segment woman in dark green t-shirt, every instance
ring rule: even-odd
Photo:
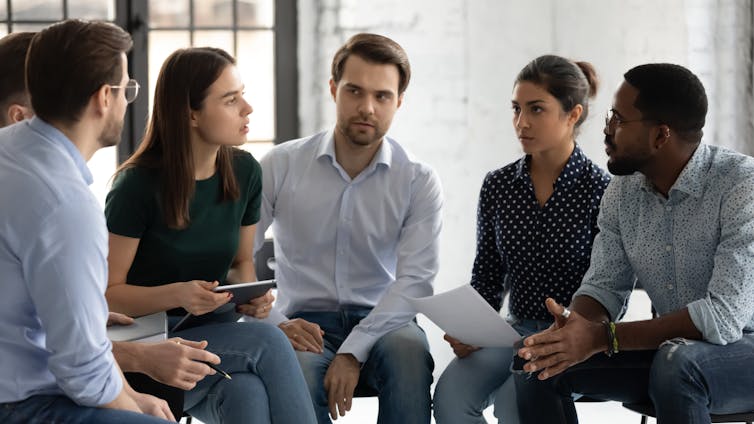
[[[213,311],[230,300],[229,294],[211,291],[222,281],[255,281],[252,253],[255,227],[258,220],[262,186],[260,166],[251,155],[235,148],[246,141],[251,106],[243,99],[244,87],[232,57],[218,48],[192,48],[175,51],[163,64],[156,86],[153,113],[143,141],[137,151],[117,171],[112,190],[108,195],[105,212],[110,233],[109,278],[106,296],[111,310],[137,316],[164,311],[175,317],[189,312],[198,315]],[[288,340],[276,326],[260,322],[233,322],[205,325],[170,334],[188,340],[207,340],[207,349],[221,357],[221,366],[233,379],[224,379],[218,374],[206,377],[185,395],[184,409],[205,422],[303,423],[316,421],[307,388],[296,357]],[[268,294],[238,308],[245,314],[259,318],[268,316],[273,298]],[[196,376],[187,375],[186,380],[196,380]]]

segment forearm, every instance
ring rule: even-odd
[[[663,342],[675,338],[684,338],[696,340],[702,339],[702,334],[693,323],[686,307],[682,309],[655,319],[621,323],[616,324],[616,335],[619,345],[619,350],[642,350],[657,349]]]
[[[609,314],[602,304],[593,298],[588,296],[576,296],[573,300],[569,307],[570,310],[578,313],[589,321],[598,322],[609,320]]]
[[[124,376],[117,363],[115,365],[118,370],[123,385],[121,390],[118,394],[115,399],[107,403],[100,405],[101,408],[123,410],[131,411],[139,413],[143,413],[135,401],[130,394],[133,391]]]
[[[109,286],[105,294],[108,304],[110,310],[113,311],[136,317],[177,308],[182,306],[179,299],[177,285],[182,283],[172,283],[153,287],[145,287],[128,284],[118,284]]]
[[[144,355],[143,351],[144,343],[125,342],[112,342],[113,347],[112,351],[116,361],[123,372],[136,372],[145,373],[143,362]]]
[[[257,280],[254,267],[254,262],[251,260],[247,260],[243,261],[238,261],[233,264],[227,275],[227,283],[234,283],[251,282]]]

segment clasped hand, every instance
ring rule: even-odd
[[[604,350],[601,341],[604,330],[603,324],[589,321],[576,312],[571,312],[568,318],[563,317],[564,307],[549,297],[545,302],[548,310],[556,320],[548,329],[524,339],[524,347],[518,350],[518,355],[528,361],[524,366],[524,371],[531,372],[539,371],[538,379],[543,380],[561,373],[570,367],[586,360],[594,354]]]

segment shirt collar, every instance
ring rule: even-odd
[[[80,152],[67,136],[58,129],[35,116],[27,121],[30,128],[55,144],[63,148],[73,161],[87,185],[93,184],[93,178],[91,172],[87,166],[86,162]]]
[[[587,157],[576,143],[572,152],[566,164],[555,182],[556,186],[565,188],[571,185],[576,181],[578,176],[581,175],[589,162]],[[527,155],[518,161],[514,178],[528,178],[529,173],[531,156]]]
[[[387,136],[384,136],[380,146],[372,161],[365,171],[374,169],[379,164],[383,164],[389,168],[392,163],[392,146],[391,146]],[[334,166],[337,162],[334,146],[334,131],[330,130],[323,134],[316,157],[318,158],[325,156],[329,156]]]
[[[711,158],[708,144],[700,143],[691,157],[668,192],[668,198],[673,191],[678,191],[697,198],[701,197],[703,193],[703,184],[705,177],[711,166]],[[646,177],[642,175],[643,183],[642,188],[649,191],[655,191],[653,185]]]

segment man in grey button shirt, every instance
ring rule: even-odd
[[[582,393],[596,398],[626,402],[653,402],[660,423],[708,423],[710,414],[754,411],[754,367],[754,213],[754,158],[700,142],[708,105],[704,88],[696,76],[681,66],[666,64],[647,64],[630,69],[615,95],[613,105],[606,118],[605,139],[609,170],[615,175],[603,198],[598,223],[600,231],[594,243],[590,268],[567,310],[549,298],[546,305],[557,321],[552,328],[526,339],[518,355],[528,361],[516,379],[519,409],[523,423],[577,423],[571,393]],[[644,321],[618,323],[636,280],[647,292],[658,315]]]

